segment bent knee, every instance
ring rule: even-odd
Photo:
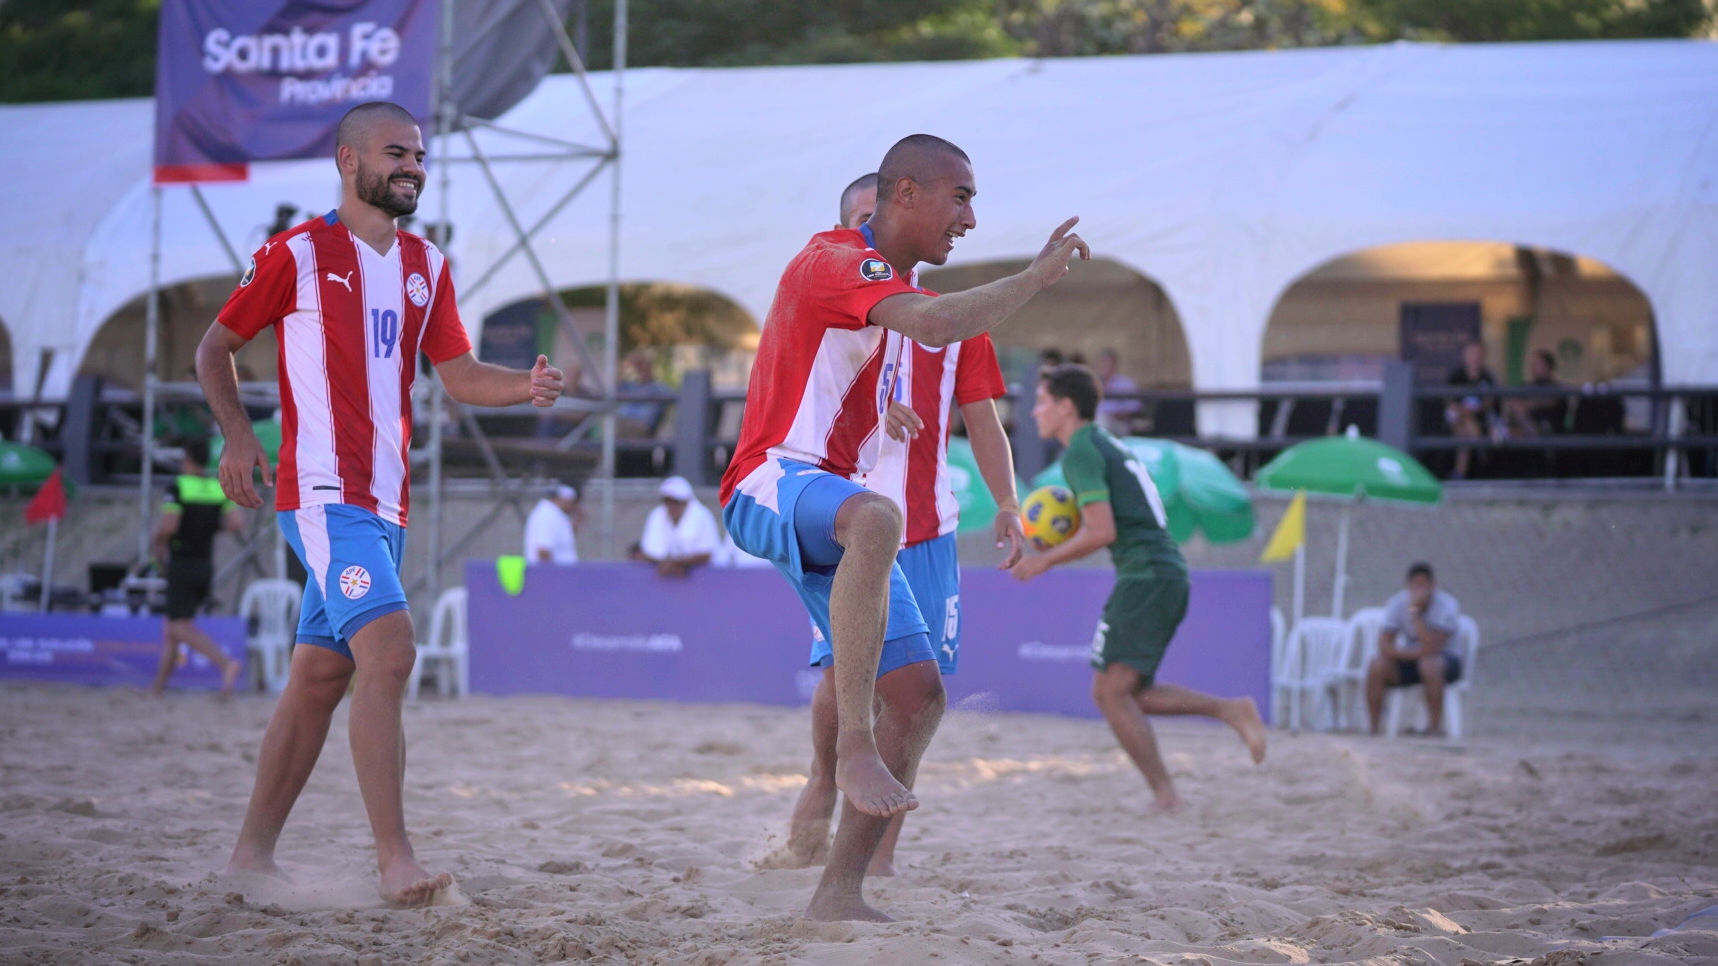
[[[359,664],[359,671],[366,675],[377,675],[403,684],[408,680],[416,665],[417,653],[415,644],[399,643],[370,649]]]
[[[837,536],[844,548],[851,548],[857,544],[875,544],[893,549],[899,546],[904,524],[903,513],[893,500],[879,494],[867,492],[856,494],[843,503],[837,515]]]

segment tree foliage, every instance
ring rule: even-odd
[[[1298,47],[1413,39],[1466,42],[1696,36],[1712,29],[1715,0],[843,0],[840,4],[799,0],[630,0],[629,63],[641,66],[707,66],[969,59],[1002,56],[1048,57]],[[0,102],[149,95],[152,89],[159,0],[0,0]],[[611,65],[612,4],[605,0],[588,0],[591,66]]]

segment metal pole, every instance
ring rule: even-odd
[[[610,223],[609,279],[605,299],[604,402],[601,474],[605,482],[601,509],[604,553],[611,558],[617,555],[614,514],[615,458],[615,415],[619,330],[619,285],[620,263],[622,107],[627,46],[627,0],[615,0],[615,12],[612,71],[614,90]]]
[[[1351,507],[1344,503],[1340,514],[1332,608],[1332,616],[1338,619],[1342,618],[1347,575],[1346,568],[1348,550]]]
[[[151,185],[152,216],[148,290],[146,297],[144,378],[143,383],[142,460],[140,479],[138,539],[138,561],[143,562],[149,560],[154,447],[154,420],[159,318],[159,288],[161,249],[162,194],[160,185]]]
[[[1685,417],[1685,410],[1681,396],[1672,396],[1667,415],[1667,438],[1670,444],[1665,452],[1663,485],[1666,492],[1674,492],[1677,487],[1677,480],[1680,470],[1680,450],[1674,443],[1684,433]]]
[[[1291,627],[1298,626],[1304,617],[1305,595],[1305,543],[1296,546],[1294,553],[1294,583],[1293,622]]]
[[[436,166],[439,185],[439,243],[445,256],[450,243],[450,184],[451,166],[448,162],[454,108],[451,89],[453,14],[454,0],[442,0],[438,48],[437,82],[435,86]],[[430,429],[429,491],[430,497],[427,573],[431,602],[439,598],[445,494],[443,479],[443,386],[433,366],[428,368]]]
[[[54,560],[57,538],[57,526],[58,516],[48,519],[47,543],[44,561],[39,602],[39,611],[46,612],[50,609]]]

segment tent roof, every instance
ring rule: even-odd
[[[781,268],[810,234],[834,222],[837,192],[903,134],[929,130],[962,145],[976,161],[978,228],[959,243],[950,264],[1030,257],[1061,219],[1076,213],[1093,250],[1161,283],[1185,326],[1198,387],[1256,386],[1263,331],[1277,297],[1307,271],[1370,246],[1425,240],[1484,240],[1556,249],[1598,259],[1637,283],[1655,308],[1667,382],[1718,382],[1718,96],[1718,46],[1701,40],[1448,46],[1417,44],[1195,55],[627,72],[621,273],[626,279],[687,282],[720,291],[761,319]],[[28,134],[6,139],[2,193],[28,228],[0,249],[0,278],[53,265],[22,292],[0,289],[0,312],[18,343],[60,344],[76,357],[105,318],[147,286],[149,101],[0,108],[0,127]],[[472,284],[514,241],[476,166],[453,165],[453,254],[468,324],[538,288],[529,264],[516,256],[480,288]],[[337,188],[330,163],[320,161],[256,166],[249,184],[208,186],[203,193],[237,243],[254,247],[277,201],[331,207]],[[607,268],[606,178],[546,223],[539,252],[557,287],[601,283]],[[182,187],[165,193],[163,281],[230,273],[230,266]],[[589,144],[602,143],[572,76],[555,75],[500,119],[502,125]],[[495,168],[516,211],[531,224],[588,169],[589,163],[504,162]],[[490,153],[523,143],[486,130],[477,137]],[[442,202],[433,172],[422,216],[436,221]],[[600,103],[611,103],[609,76],[592,75]],[[20,377],[34,355],[17,353]]]

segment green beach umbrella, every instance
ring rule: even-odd
[[[1207,451],[1170,441],[1128,436],[1121,440],[1147,470],[1163,501],[1169,534],[1178,542],[1185,543],[1199,530],[1213,543],[1239,542],[1251,537],[1254,527],[1251,499],[1244,484],[1217,457]],[[1048,485],[1067,486],[1059,460],[1032,480],[1033,488]]]
[[[1339,523],[1332,610],[1332,616],[1343,617],[1351,506],[1367,498],[1432,506],[1441,501],[1443,487],[1434,475],[1410,455],[1376,440],[1364,438],[1352,424],[1344,435],[1306,441],[1286,449],[1256,472],[1253,483],[1261,489],[1290,493],[1302,491],[1337,498],[1343,503]],[[1296,612],[1302,610],[1297,599]]]
[[[993,524],[998,508],[982,476],[968,440],[960,436],[949,439],[947,459],[951,488],[959,506],[959,521],[957,532],[988,530]]]
[[[31,445],[0,440],[0,486],[25,486],[38,484],[46,480],[53,473],[56,463],[50,453]]]

